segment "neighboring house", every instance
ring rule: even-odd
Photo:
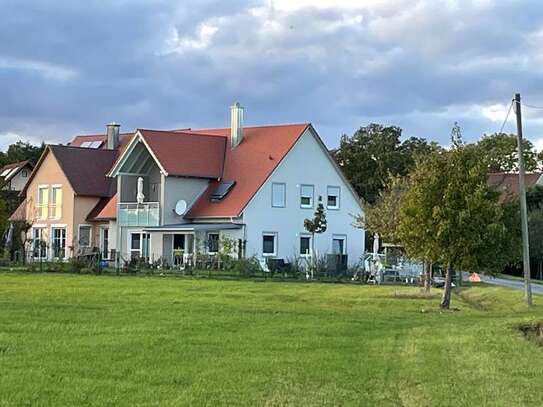
[[[44,155],[27,190],[27,211],[42,207],[46,200],[40,193],[40,186],[67,185],[64,204],[75,208],[61,220],[36,219],[32,232],[34,237],[40,237],[40,228],[50,229],[48,241],[58,240],[55,228],[66,225],[65,240],[89,245],[116,251],[121,262],[136,258],[170,265],[190,260],[195,252],[213,254],[221,250],[221,245],[231,244],[239,256],[275,257],[284,259],[307,256],[312,245],[311,236],[304,228],[304,219],[312,218],[319,201],[324,205],[328,222],[327,232],[315,236],[315,248],[318,254],[333,253],[347,255],[350,264],[358,262],[364,250],[364,231],[354,226],[354,216],[362,211],[360,200],[336,164],[311,124],[297,124],[243,127],[243,108],[237,104],[231,107],[231,128],[162,131],[141,129],[125,137],[119,148],[103,149],[115,145],[108,136],[101,135],[76,137],[68,147],[50,146]],[[48,157],[52,167],[57,160],[56,147],[65,151],[85,174],[79,174],[75,167],[58,164],[53,172],[41,168]],[[70,181],[69,172],[78,181],[100,185],[100,191],[78,192],[78,182]],[[91,168],[102,155],[107,158],[99,168]],[[107,134],[118,134],[118,127],[109,126]],[[80,156],[83,151],[93,155],[86,158]],[[107,160],[112,160],[108,170],[104,170]]]
[[[499,173],[492,173],[488,175],[488,184],[494,187],[498,191],[500,192],[500,201],[503,202],[512,199],[517,199],[519,192],[519,177],[518,173],[509,173],[501,172]],[[538,185],[543,186],[543,173],[527,173],[525,176],[525,186],[527,190]]]
[[[20,162],[9,164],[1,168],[0,169],[0,188],[4,190],[19,191],[23,190],[28,180],[33,169],[32,164],[28,160]]]
[[[95,247],[105,248],[104,255],[109,255],[109,220],[98,217],[98,211],[116,192],[116,183],[105,176],[118,156],[122,143],[119,139],[118,126],[109,125],[107,130],[113,134],[112,149],[89,147],[79,147],[77,141],[82,137],[76,137],[70,146],[50,145],[45,149],[21,194],[26,198],[10,219],[15,221],[24,220],[32,225],[27,237],[33,241],[29,256],[35,259],[64,259]],[[128,141],[130,135],[124,135],[124,142]],[[40,241],[47,243],[41,246]]]

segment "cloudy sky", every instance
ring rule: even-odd
[[[329,146],[335,146],[342,132],[350,134],[359,126],[375,122],[402,126],[405,136],[415,135],[448,144],[451,127],[458,120],[466,139],[475,140],[484,133],[499,131],[513,93],[520,91],[526,104],[543,106],[543,6],[540,0],[511,1],[412,0],[250,0],[109,0],[64,1],[30,0],[0,0],[2,22],[0,29],[0,149],[17,140],[66,142],[75,134],[102,131],[106,122],[117,121],[123,129],[227,126],[230,104],[239,100],[246,108],[246,124],[311,121]],[[526,136],[543,149],[543,109],[524,108]],[[511,119],[505,129],[515,130]]]

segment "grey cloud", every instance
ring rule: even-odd
[[[9,17],[0,27],[0,52],[0,86],[4,98],[0,114],[0,134],[11,132],[33,139],[37,136],[50,140],[67,141],[75,131],[100,131],[105,121],[116,120],[126,128],[147,127],[221,126],[227,124],[228,105],[237,99],[247,107],[247,120],[251,123],[312,121],[330,146],[336,143],[339,135],[374,120],[402,126],[406,135],[417,135],[447,143],[451,125],[458,120],[471,140],[499,125],[482,116],[480,107],[507,102],[513,92],[519,89],[533,104],[543,104],[539,68],[543,54],[536,35],[543,29],[543,9],[537,1],[526,1],[520,9],[514,1],[472,3],[436,1],[389,2],[384,5],[355,9],[335,8],[302,8],[294,11],[274,10],[257,1],[103,1],[72,2],[0,0],[0,7]],[[527,133],[539,138],[542,122],[526,122]],[[72,75],[48,76],[46,68],[55,69]],[[43,69],[29,69],[28,60]],[[12,61],[26,61],[27,67],[19,66]],[[202,39],[202,27],[206,27],[208,37]],[[516,60],[522,61],[518,68],[512,63]]]

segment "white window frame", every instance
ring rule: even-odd
[[[48,208],[49,218],[57,220],[62,218],[62,206],[63,194],[62,185],[58,184],[54,184],[56,185],[51,185],[49,199],[49,204]],[[55,197],[55,190],[60,190],[60,204],[56,203],[58,202],[53,203],[54,195]],[[59,208],[59,213],[57,217],[56,215],[57,210],[56,212],[57,207]]]
[[[51,227],[50,237],[51,257],[54,259],[61,259],[63,260],[67,259],[67,229],[66,225],[56,225],[52,224]],[[54,241],[54,231],[56,230],[64,230],[64,248],[63,246],[64,253],[64,257],[60,258],[54,256],[54,249],[53,245]]]
[[[47,241],[44,237],[44,231],[48,229],[46,225],[35,225],[31,227],[32,239],[32,258],[35,259],[47,259],[48,257],[48,247],[44,248],[45,255],[41,256],[42,251],[41,248],[42,247],[38,248],[39,256],[35,256],[36,249],[35,245],[36,245],[35,231],[37,230],[39,231],[38,235],[39,235],[37,239],[41,241]]]
[[[220,250],[220,232],[207,232],[206,235],[206,240],[207,244],[206,245],[207,253],[210,254],[217,254]],[[210,235],[216,235],[218,236],[217,243],[217,251],[211,251],[209,247],[209,239]]]
[[[149,232],[145,232],[141,230],[136,230],[128,232],[128,236],[127,248],[129,256],[129,259],[132,259],[132,252],[139,252],[138,258],[143,258],[143,235],[148,235],[148,258],[150,261],[152,252],[151,243],[151,235]],[[132,240],[132,235],[139,234],[140,236],[140,249],[133,249],[131,244]],[[173,242],[173,237],[172,240]]]
[[[313,209],[314,205],[315,190],[315,186],[312,184],[301,184],[300,187],[300,195],[299,193],[300,199],[300,208],[307,209]],[[309,196],[303,195],[303,188],[306,187],[311,187],[312,191],[310,198],[310,204],[306,205],[302,203],[302,198],[307,197]]]
[[[261,249],[263,258],[264,257],[274,257],[278,255],[278,233],[276,232],[263,232],[262,234]],[[267,236],[272,236],[274,239],[274,249],[273,253],[264,253],[264,237]]]
[[[331,248],[330,252],[333,254],[337,254],[346,255],[347,253],[347,235],[343,234],[333,234],[332,237],[331,244]],[[334,240],[342,240],[343,242],[343,253],[334,253]]]
[[[309,257],[311,256],[312,246],[312,235],[307,233],[301,233],[299,234],[298,245],[298,252],[300,257]],[[303,238],[308,238],[309,240],[309,252],[307,253],[302,253],[301,250],[301,239]]]
[[[92,246],[92,225],[88,224],[79,224],[78,227],[77,243],[79,248],[91,248]],[[89,245],[87,246],[83,246],[80,244],[81,238],[81,228],[84,227],[88,227],[89,229]]]
[[[38,211],[38,219],[42,220],[46,220],[48,218],[49,212],[49,185],[41,184],[39,186],[38,184],[37,200],[36,207]],[[43,190],[47,191],[47,196],[45,200],[44,198],[44,202],[40,202],[40,192]],[[45,208],[45,216],[41,216],[43,215],[43,208]]]
[[[284,208],[286,207],[287,193],[286,183],[280,182],[274,182],[272,183],[271,192],[271,206],[274,208]],[[283,203],[280,205],[275,205],[274,202],[274,187],[278,186],[276,187],[282,187],[283,189]]]
[[[99,246],[100,251],[102,254],[102,259],[105,260],[110,260],[110,228],[107,226],[100,226],[99,231],[100,229]],[[108,236],[107,243],[107,251],[104,251],[104,234],[107,229]]]
[[[338,210],[340,209],[341,201],[341,187],[339,186],[332,185],[328,185],[327,188],[326,205],[327,209],[332,210]],[[336,196],[336,206],[329,206],[328,201],[328,197],[330,196]],[[333,188],[337,190],[337,195],[331,195],[330,193],[330,189]]]

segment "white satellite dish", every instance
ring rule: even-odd
[[[180,200],[176,203],[174,211],[177,215],[184,215],[187,209],[187,204],[185,200]]]

